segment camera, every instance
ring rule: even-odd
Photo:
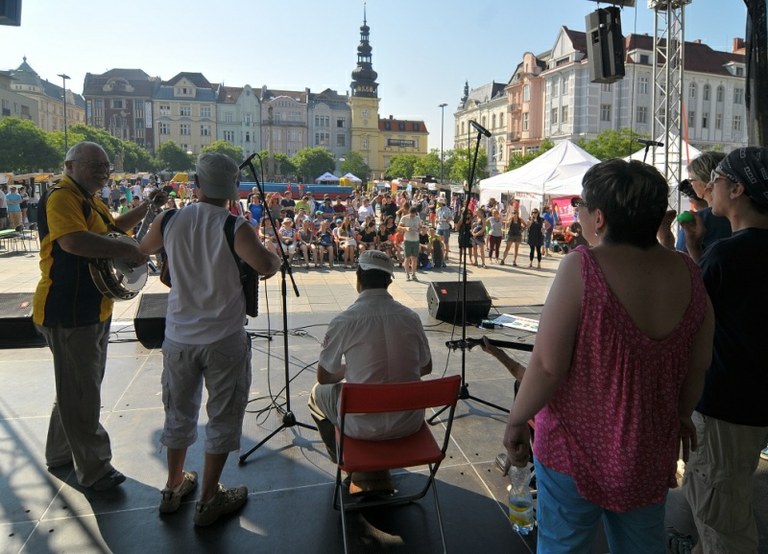
[[[687,197],[687,198],[695,200],[700,199],[696,193],[689,179],[685,179],[679,183],[678,188],[681,194]]]

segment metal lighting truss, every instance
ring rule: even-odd
[[[684,119],[683,103],[684,77],[684,7],[692,0],[649,0],[648,5],[655,13],[654,49],[653,62],[653,139],[660,138],[664,146],[653,149],[651,163],[657,167],[664,167],[663,174],[671,186],[676,186],[682,179],[682,143]],[[676,204],[673,208],[679,209],[679,192],[674,199]],[[658,156],[660,164],[656,166]]]

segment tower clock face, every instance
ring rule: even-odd
[[[369,110],[367,109],[363,109],[362,112],[362,116],[367,118],[369,115]]]

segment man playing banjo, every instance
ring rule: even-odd
[[[104,376],[113,300],[100,292],[89,273],[89,258],[119,258],[136,267],[146,264],[146,256],[139,251],[138,243],[120,240],[106,234],[116,231],[126,233],[140,222],[149,209],[149,201],[115,219],[98,195],[110,177],[111,167],[107,152],[94,142],[80,142],[67,151],[63,180],[47,192],[39,206],[40,262],[41,276],[33,300],[33,321],[44,336],[53,354],[56,396],[50,420],[45,455],[49,469],[73,464],[79,484],[100,492],[123,483],[126,477],[111,465],[111,450],[109,436],[99,421],[101,384]]]

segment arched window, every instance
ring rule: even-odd
[[[724,100],[724,86],[720,85],[717,89],[717,96],[716,101],[719,102],[723,102]]]
[[[493,114],[492,117],[492,124],[491,126],[494,130],[496,127],[496,114]]]
[[[690,98],[695,98],[696,96],[697,88],[696,83],[691,82],[689,86],[689,94]]]
[[[711,88],[709,84],[705,84],[703,88],[703,100],[708,101],[710,100],[710,96]]]
[[[500,127],[504,127],[504,114],[503,112],[499,114],[499,125]]]

